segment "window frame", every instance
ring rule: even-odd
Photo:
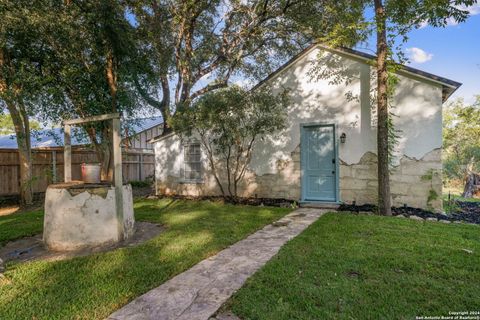
[[[183,169],[181,181],[183,183],[200,184],[204,182],[203,175],[203,163],[201,147],[201,142],[193,140],[195,141],[188,141],[183,144]],[[187,172],[198,172],[198,178],[187,178]],[[198,153],[191,153],[192,146],[198,146]],[[194,156],[198,154],[198,161],[192,161],[190,156]],[[197,164],[199,167],[198,171],[196,170],[192,170],[192,164]],[[187,152],[191,152],[188,155]]]

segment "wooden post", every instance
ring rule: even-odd
[[[71,166],[71,129],[69,124],[65,124],[64,127],[64,182],[67,183],[72,181],[71,174],[72,173]]]
[[[52,182],[55,183],[57,182],[57,173],[56,156],[56,151],[54,150],[53,149],[51,154],[52,156]]]
[[[124,239],[124,217],[123,208],[123,188],[122,165],[121,140],[120,131],[120,118],[112,118],[113,144],[113,149],[114,171],[114,183],[116,199],[116,211],[117,217],[118,229],[119,241]]]

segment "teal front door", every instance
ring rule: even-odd
[[[302,166],[302,200],[307,201],[336,201],[336,188],[337,190],[336,167],[335,130],[334,125],[316,125],[312,126],[303,126],[301,138]]]

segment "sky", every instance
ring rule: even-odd
[[[462,83],[462,86],[450,97],[449,102],[459,97],[463,97],[468,104],[474,102],[474,95],[480,95],[480,3],[469,9],[471,15],[466,22],[459,24],[451,22],[444,28],[434,28],[430,26],[424,26],[409,33],[409,40],[403,45],[406,55],[410,61],[409,66]],[[359,47],[360,50],[367,48],[365,52],[372,53],[371,50],[375,48],[374,39],[367,44]]]

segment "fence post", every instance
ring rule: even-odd
[[[72,174],[71,169],[71,134],[70,125],[65,123],[64,128],[64,182],[66,183],[71,182],[72,178],[71,179]]]
[[[139,181],[143,181],[143,153],[140,153],[139,158]]]

